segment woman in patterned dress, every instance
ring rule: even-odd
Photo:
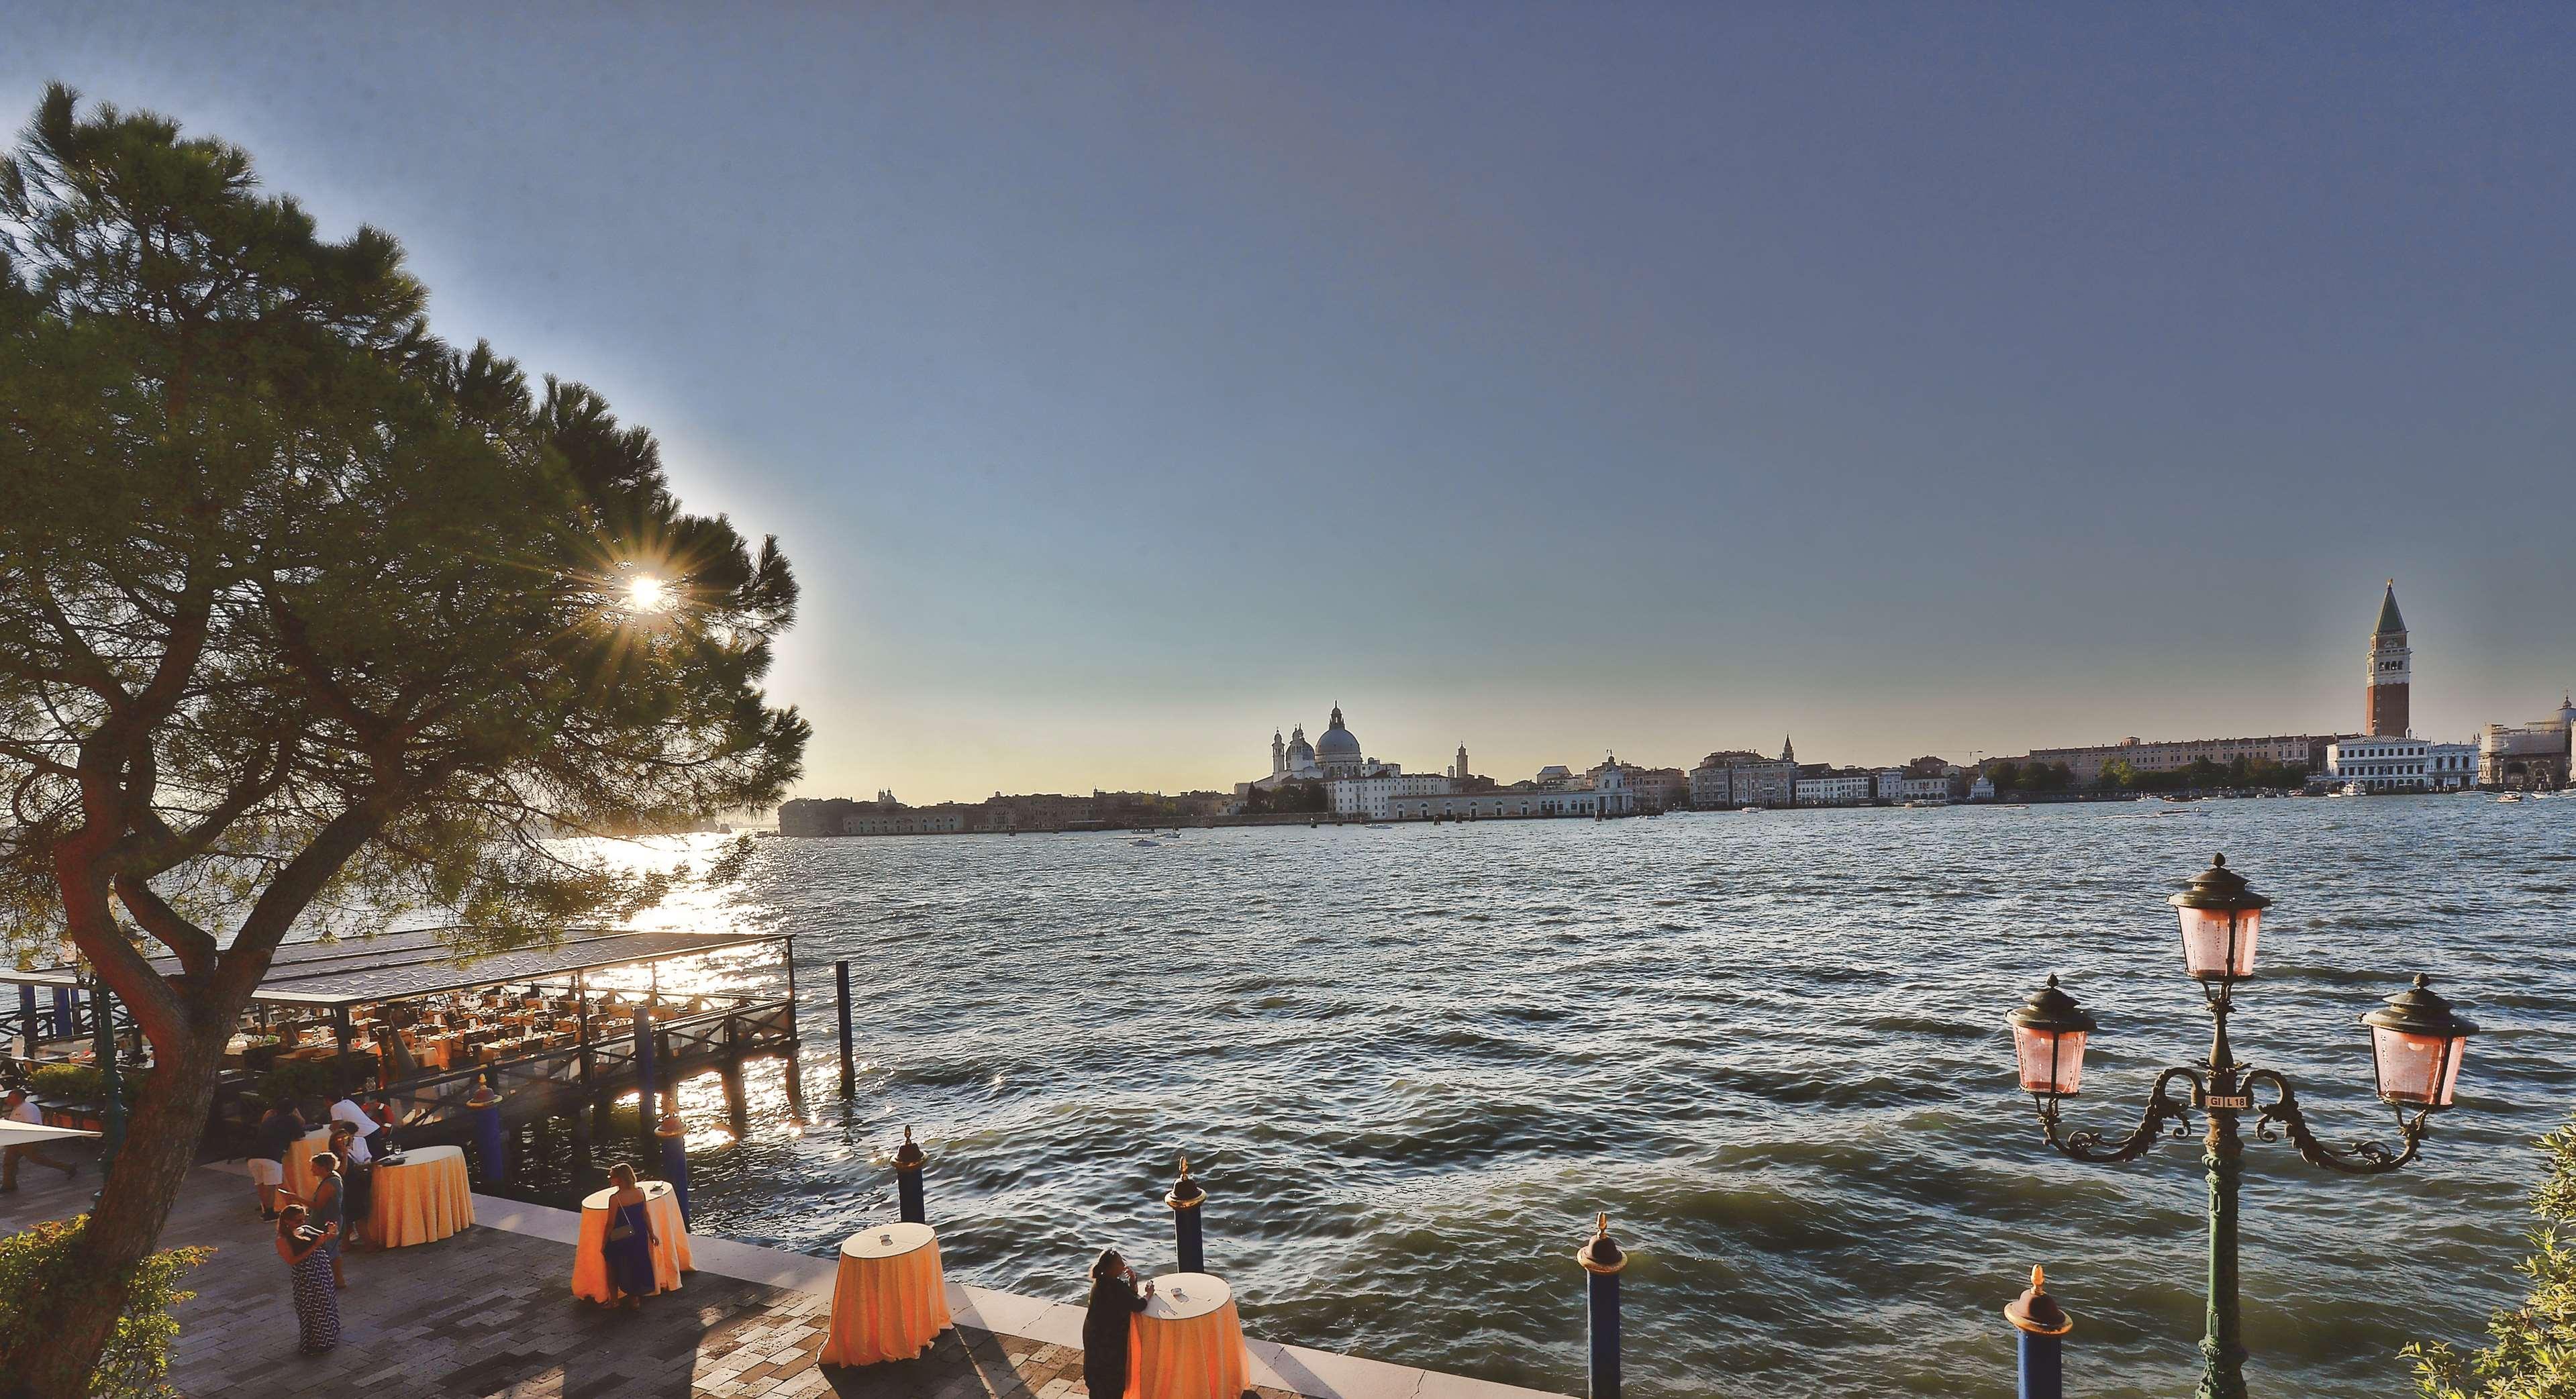
[[[340,1338],[340,1320],[330,1258],[324,1244],[336,1237],[336,1225],[317,1230],[306,1226],[306,1208],[291,1204],[281,1209],[275,1246],[280,1257],[290,1265],[294,1304],[300,1331],[300,1349],[307,1354],[319,1354],[334,1349]]]

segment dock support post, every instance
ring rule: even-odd
[[[487,1073],[466,1101],[474,1145],[486,1185],[505,1185],[509,1179],[500,1106],[503,1097],[493,1089]]]
[[[894,1157],[898,1188],[900,1218],[905,1222],[927,1224],[922,1172],[926,1157],[913,1139],[911,1126],[905,1126],[903,1140]]]
[[[74,1038],[76,1031],[76,1023],[74,993],[69,987],[53,987],[53,1009],[50,1032],[46,1038],[58,1040]]]
[[[639,1125],[643,1134],[649,1139],[659,1115],[658,1101],[655,1089],[655,1064],[656,1034],[648,1010],[638,1006],[633,1016],[634,1055],[638,1076]]]
[[[1629,1260],[1607,1232],[1607,1214],[1597,1216],[1596,1233],[1575,1255],[1587,1275],[1587,1313],[1589,1340],[1589,1393],[1592,1399],[1621,1399],[1621,1308],[1619,1275]]]
[[[2073,1321],[2044,1290],[2044,1272],[2034,1265],[2029,1289],[2003,1309],[2018,1333],[2018,1399],[2063,1399],[2062,1345],[2064,1336],[2072,1329]]]
[[[33,1058],[36,1043],[43,1037],[38,1027],[37,1000],[33,986],[20,985],[18,989],[20,1033],[25,1041],[23,1057]]]
[[[693,1225],[689,1197],[685,1123],[674,1113],[663,1116],[655,1133],[659,1145],[661,1168],[664,1179],[671,1184],[676,1204],[682,1216],[684,1225]]]
[[[1204,1190],[1191,1176],[1186,1155],[1179,1157],[1177,1177],[1165,1199],[1174,1216],[1178,1272],[1206,1273],[1203,1245],[1203,1218]]]
[[[837,993],[841,1094],[846,1098],[854,1095],[855,1087],[849,962],[844,959],[835,962]]]

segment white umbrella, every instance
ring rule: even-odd
[[[0,1119],[0,1146],[28,1145],[54,1140],[101,1137],[100,1132]]]

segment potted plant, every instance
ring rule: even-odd
[[[29,1078],[30,1091],[51,1123],[83,1130],[102,1130],[107,1098],[105,1075],[96,1067],[80,1064],[50,1064],[34,1071]]]

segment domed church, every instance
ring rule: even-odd
[[[1248,785],[1269,790],[1288,783],[1400,774],[1400,767],[1376,762],[1365,757],[1359,739],[1346,727],[1342,712],[1337,705],[1331,710],[1327,726],[1316,742],[1308,742],[1301,725],[1294,727],[1284,741],[1275,730],[1272,745],[1272,769],[1268,776]]]

